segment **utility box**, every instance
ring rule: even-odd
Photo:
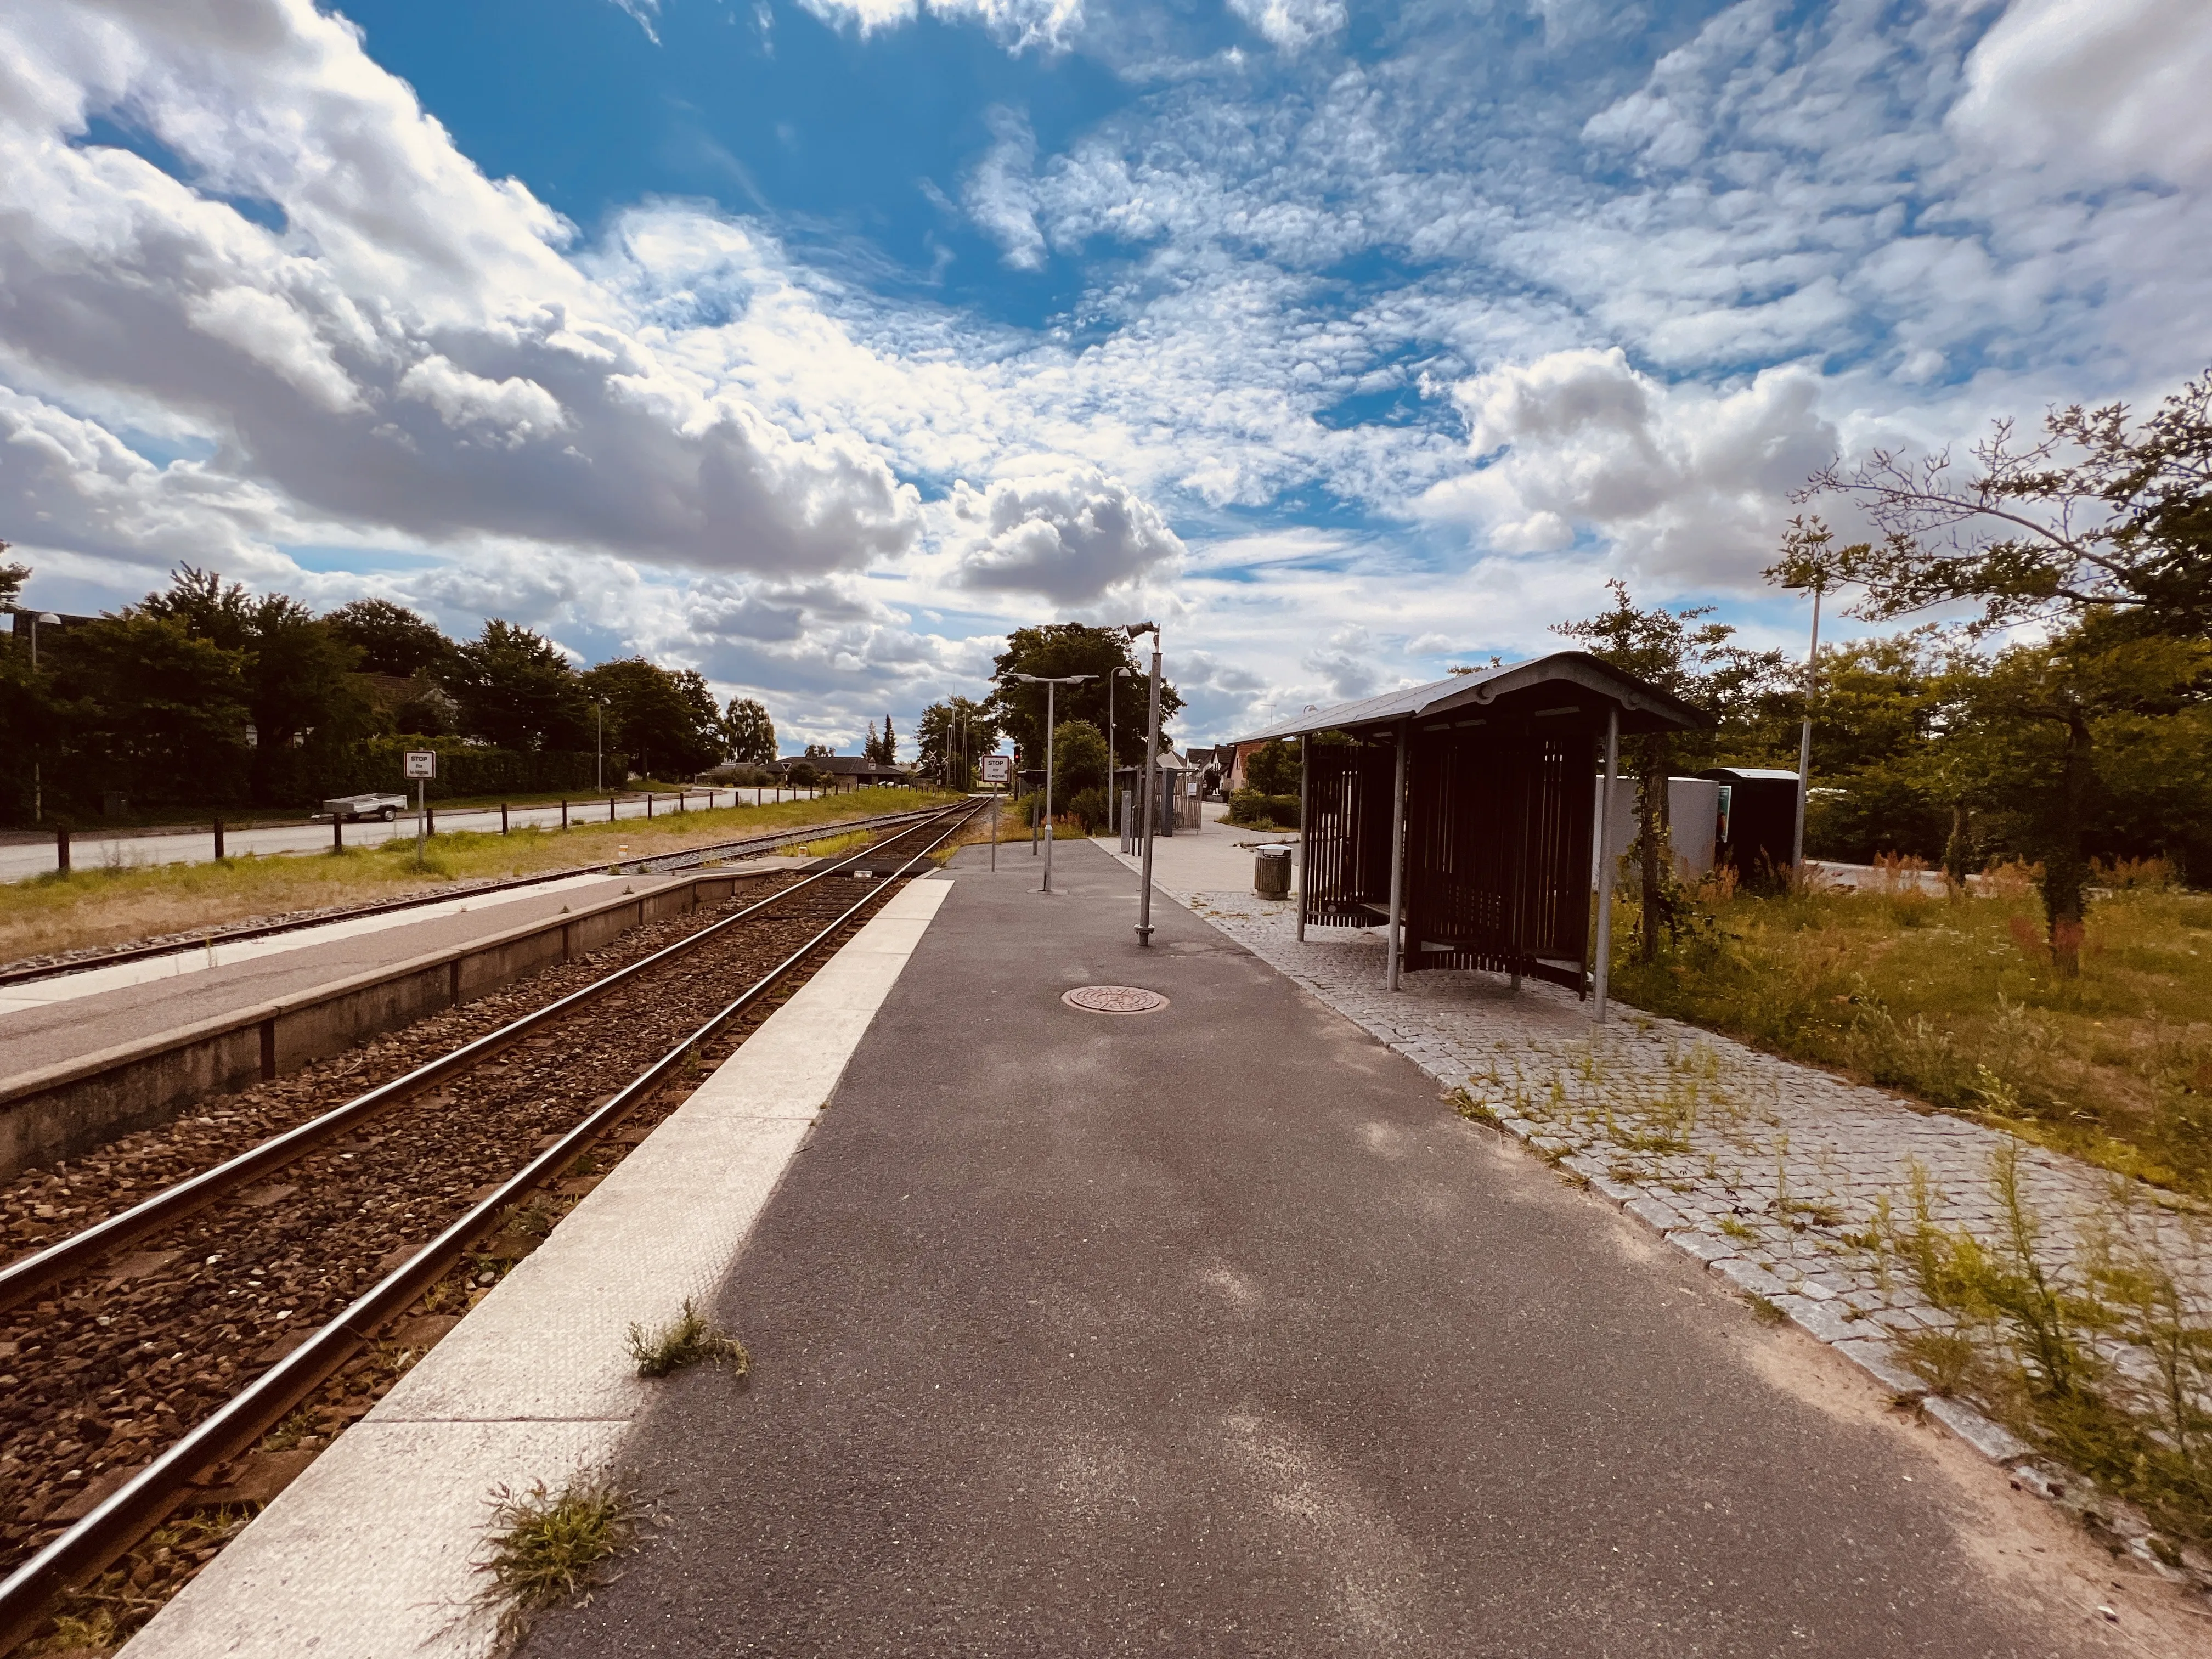
[[[1291,894],[1292,860],[1291,847],[1285,845],[1258,848],[1255,856],[1255,891],[1261,897],[1277,900],[1286,900]]]
[[[1799,774],[1776,769],[1711,768],[1697,775],[1715,782],[1723,793],[1717,830],[1717,862],[1732,865],[1741,878],[1758,880],[1789,869],[1793,859]]]

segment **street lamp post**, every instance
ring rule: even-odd
[[[1051,894],[1054,836],[1053,811],[1054,775],[1054,694],[1058,684],[1077,684],[1097,677],[1085,674],[1057,677],[1042,677],[1015,672],[1008,677],[1024,683],[1046,684],[1048,690],[1048,714],[1045,736],[1047,769],[1044,818],[1044,866],[1042,892]]]
[[[1152,883],[1155,823],[1158,812],[1155,799],[1161,712],[1162,657],[1160,631],[1158,623],[1150,621],[1127,625],[1125,632],[1131,640],[1147,631],[1155,637],[1150,667],[1146,748],[1139,801],[1143,834],[1139,919],[1137,927],[1140,946],[1148,947],[1152,929],[1150,918]]]
[[[595,793],[604,793],[603,733],[604,701],[594,697],[595,721]]]
[[[1109,678],[1109,763],[1108,785],[1109,799],[1109,824],[1117,836],[1122,833],[1122,814],[1117,779],[1118,765],[1118,751],[1115,744],[1115,683],[1121,677],[1133,677],[1132,671],[1125,665],[1115,668]]]
[[[1810,645],[1808,650],[1805,710],[1801,732],[1800,762],[1793,837],[1792,878],[1802,877],[1804,852],[1804,836],[1808,796],[1810,757],[1814,699],[1817,694],[1817,659],[1822,588],[1818,582],[1814,583]]]

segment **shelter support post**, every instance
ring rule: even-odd
[[[1297,891],[1296,938],[1302,944],[1305,939],[1307,912],[1307,886],[1304,873],[1309,841],[1310,805],[1309,764],[1310,755],[1310,736],[1302,733],[1299,739],[1300,775],[1299,793],[1300,811],[1300,841],[1297,856],[1298,863],[1293,872]]]
[[[1393,993],[1399,989],[1402,937],[1406,839],[1405,813],[1409,739],[1409,724],[1401,721],[1396,732],[1391,823],[1391,856],[1387,934],[1388,964],[1386,973],[1386,988]]]
[[[1594,1022],[1602,1024],[1606,1019],[1611,948],[1611,918],[1613,874],[1613,852],[1610,832],[1613,818],[1613,806],[1617,780],[1619,743],[1619,708],[1608,707],[1605,744],[1605,763],[1600,800],[1595,887],[1597,897],[1596,937],[1593,975]]]

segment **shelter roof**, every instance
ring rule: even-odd
[[[1741,781],[1786,781],[1796,784],[1800,776],[1795,770],[1760,768],[1716,767],[1706,769],[1698,775],[1702,777]]]
[[[1585,652],[1568,651],[1470,674],[1459,675],[1373,697],[1316,708],[1237,739],[1240,744],[1338,730],[1354,731],[1498,705],[1504,713],[1565,694],[1583,694],[1598,714],[1608,701],[1620,710],[1620,729],[1626,733],[1703,726],[1710,722],[1703,713],[1674,696]]]

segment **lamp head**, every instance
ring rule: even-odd
[[[37,620],[40,625],[55,626],[60,625],[62,618],[56,613],[47,612],[40,614]]]

